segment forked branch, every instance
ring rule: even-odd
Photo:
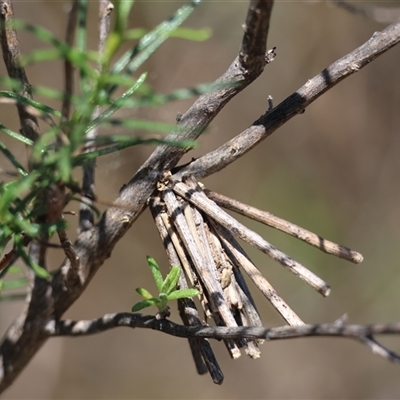
[[[331,89],[337,84],[360,70],[381,55],[400,42],[400,21],[397,21],[380,32],[375,32],[367,42],[345,56],[331,64],[317,75],[307,81],[304,85],[273,109],[267,112],[244,131],[220,147],[194,161],[173,176],[178,180],[185,176],[206,177],[219,171],[238,159],[273,133],[284,124],[296,115],[303,113],[305,109],[327,91]]]

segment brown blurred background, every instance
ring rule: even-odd
[[[292,221],[329,239],[351,247],[363,254],[366,260],[358,266],[336,259],[284,235],[252,222],[246,222],[274,244],[317,273],[332,286],[332,295],[325,299],[262,254],[249,249],[249,254],[282,296],[307,323],[332,322],[347,312],[351,323],[400,321],[399,258],[400,214],[399,210],[400,142],[400,47],[396,47],[330,91],[238,162],[204,181],[208,187]],[[398,398],[400,391],[400,368],[376,356],[360,344],[342,339],[307,339],[264,343],[262,359],[253,361],[244,356],[236,362],[230,359],[222,343],[212,342],[225,376],[224,384],[220,387],[213,384],[208,376],[197,376],[186,341],[147,330],[115,329],[92,337],[53,339],[46,344],[3,397],[13,399],[143,398],[148,399],[225,399],[372,398],[377,399]],[[277,57],[260,78],[225,108],[202,137],[198,149],[188,156],[197,156],[215,148],[245,129],[267,109],[267,95],[272,95],[276,105],[328,65],[363,43],[384,26],[320,2],[278,2],[274,7],[268,47],[277,46]],[[176,88],[212,81],[225,71],[238,52],[243,31],[248,1],[204,1],[183,26],[213,29],[212,38],[200,44],[171,38],[143,68],[149,72],[149,82],[156,90],[166,93]],[[139,286],[154,288],[144,256],[150,254],[165,266],[165,258],[159,238],[147,210],[118,245],[80,300],[67,313],[66,318],[89,319],[113,312],[128,311],[139,298],[134,289]],[[129,180],[151,151],[151,147],[137,147],[100,159],[96,188],[98,197],[109,200],[115,198],[121,185]],[[15,15],[29,22],[45,26],[62,39],[64,33],[68,1],[14,1]],[[137,1],[132,10],[131,27],[152,27],[166,18],[184,2],[178,1]],[[62,69],[59,63],[45,63],[28,68],[30,83],[62,89]],[[184,112],[192,102],[175,102],[160,109],[124,111],[123,115],[173,123],[177,112]],[[251,285],[265,326],[280,326],[283,322],[262,296]],[[22,302],[0,304],[0,329],[2,334],[22,307]],[[1,105],[1,123],[18,130],[16,112],[9,106]],[[90,47],[96,49],[97,2],[91,1]],[[30,35],[20,32],[21,50],[27,52],[44,45]],[[384,338],[383,342],[400,352],[399,338]],[[63,257],[58,251],[52,251],[53,262],[56,266]],[[22,157],[26,149],[21,146],[12,148]],[[57,102],[45,100],[51,106],[60,107]],[[72,227],[77,223],[70,217]]]

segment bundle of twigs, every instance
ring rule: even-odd
[[[324,296],[329,294],[330,288],[325,282],[304,266],[273,246],[259,235],[239,222],[220,207],[229,209],[285,232],[326,252],[356,263],[363,261],[361,254],[324,239],[317,235],[268,213],[246,205],[205,189],[192,177],[177,182],[169,172],[159,184],[156,195],[150,199],[149,205],[168,256],[170,265],[181,265],[184,272],[179,279],[180,288],[195,287],[200,291],[199,299],[205,317],[200,316],[195,303],[190,299],[180,300],[179,305],[180,314],[185,325],[206,325],[210,319],[218,326],[236,327],[241,326],[263,326],[253,299],[242,274],[242,270],[246,272],[256,286],[290,326],[297,326],[305,324],[300,318],[278,294],[273,287],[257,268],[236,240],[239,238],[260,250],[292,272]],[[207,340],[202,338],[200,342],[191,340],[190,344],[199,372],[203,373],[209,371],[216,382],[223,377]],[[225,344],[231,357],[235,359],[241,356],[241,348],[252,358],[260,358],[259,340],[245,339],[236,340],[226,339]]]

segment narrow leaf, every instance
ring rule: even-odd
[[[115,16],[116,21],[114,30],[122,35],[126,29],[131,8],[134,2],[134,0],[119,0],[115,1],[115,10],[116,18]]]
[[[116,152],[133,146],[145,144],[151,144],[156,145],[163,144],[168,145],[172,147],[191,148],[195,148],[197,144],[195,141],[183,140],[175,141],[171,140],[159,139],[151,138],[153,139],[144,139],[139,137],[135,138],[130,138],[126,137],[126,139],[115,145],[81,154],[77,156],[73,159],[73,166],[79,166],[84,165],[88,160]],[[114,141],[116,138],[114,136]]]
[[[23,272],[21,267],[11,266],[10,268],[9,266],[7,273],[10,274],[21,274]]]
[[[155,297],[146,289],[144,288],[135,288],[136,292],[146,299],[150,299]]]
[[[170,32],[169,36],[171,37],[184,39],[194,41],[204,41],[210,38],[212,34],[212,32],[210,28],[196,29],[180,27]]]
[[[129,76],[138,69],[150,56],[168,37],[170,33],[183,23],[185,19],[189,16],[194,9],[200,2],[200,0],[195,0],[188,4],[184,5],[175,12],[172,17],[158,25],[154,30],[145,35],[133,49],[124,54],[118,62],[116,62],[112,71],[115,74],[119,74],[125,69],[124,73]],[[110,88],[109,93],[115,90],[115,86]]]
[[[22,176],[27,176],[27,173],[24,168],[19,162],[16,157],[12,154],[2,142],[0,142],[0,150],[8,159],[17,170]],[[0,123],[0,130],[2,130],[1,127],[2,126]]]
[[[132,312],[137,312],[145,308],[149,307],[153,305],[156,305],[160,303],[160,300],[155,298],[151,299],[144,300],[135,304],[132,308]]]
[[[113,126],[117,126],[127,128],[131,130],[146,130],[162,132],[169,132],[176,128],[176,124],[172,124],[153,121],[145,120],[140,120],[136,119],[132,120],[128,119],[108,119],[103,122],[104,124]]]
[[[88,54],[86,51],[86,31],[85,26],[86,16],[87,0],[79,0],[80,5],[79,8],[79,27],[77,37],[78,49],[71,48],[67,43],[59,40],[48,30],[42,27],[33,25],[19,20],[15,20],[16,29],[23,29],[32,33],[41,40],[48,43],[58,50],[62,56],[70,61],[88,76],[96,76],[96,72],[90,65],[88,62]]]
[[[181,271],[181,270],[180,266],[173,266],[163,282],[162,289],[161,288],[160,293],[162,292],[167,294],[167,295],[171,293],[176,287],[178,282]]]
[[[0,124],[0,130],[9,136],[20,141],[25,144],[29,146],[31,146],[33,145],[33,141],[27,138],[19,133],[13,131],[7,128],[2,124]]]
[[[15,289],[27,286],[27,285],[29,282],[27,278],[22,278],[18,279],[9,281],[4,281],[3,284],[3,289]]]
[[[0,91],[0,97],[15,100],[17,103],[22,104],[26,106],[30,106],[38,110],[43,113],[50,114],[59,117],[61,117],[61,113],[57,110],[53,109],[53,108],[41,103],[28,98],[19,94],[13,92],[7,91]]]
[[[153,257],[147,256],[146,258],[155,282],[159,292],[162,292],[161,287],[162,289],[163,283],[163,278],[159,267]]]
[[[16,181],[14,181],[8,184],[7,188],[2,195],[0,199],[0,214],[6,210],[9,206],[11,202],[15,201],[23,192],[28,190],[34,182],[38,179],[40,175],[38,171],[32,171],[30,174]]]
[[[171,292],[168,296],[168,300],[173,300],[178,299],[189,298],[194,297],[200,294],[199,290],[195,289],[196,288],[193,288],[189,289],[184,289],[178,290]]]

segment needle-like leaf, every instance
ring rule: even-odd
[[[152,257],[148,256],[147,257],[147,261],[149,266],[155,282],[160,293],[161,291],[162,293],[163,282],[163,278],[159,267],[156,261]]]

